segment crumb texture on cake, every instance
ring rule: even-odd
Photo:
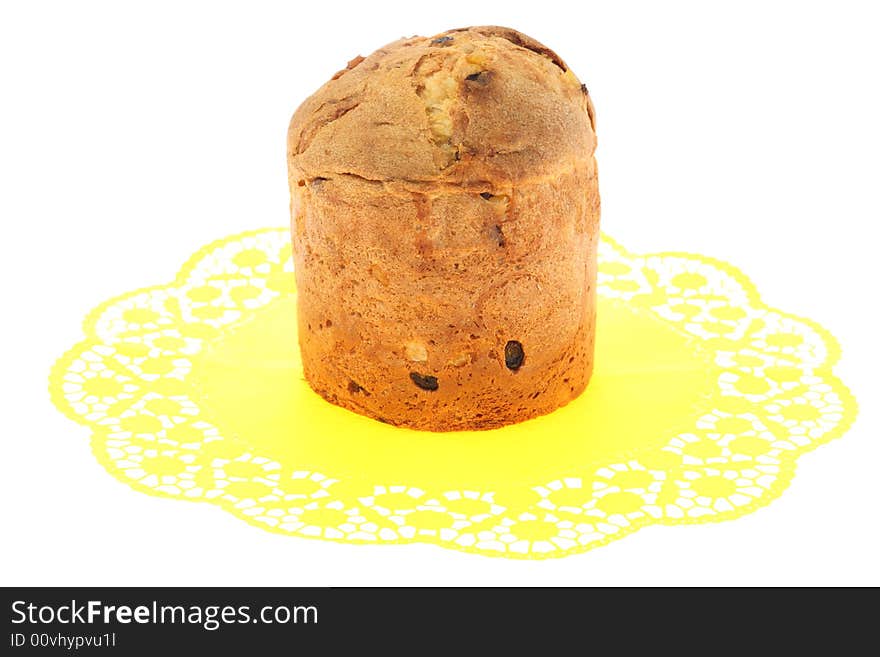
[[[398,40],[365,57],[357,57],[297,109],[288,132],[289,184],[301,347],[305,377],[313,388],[331,402],[393,424],[435,431],[492,428],[552,411],[579,395],[592,372],[599,207],[593,107],[586,89],[559,56],[533,39],[506,27],[475,27]]]

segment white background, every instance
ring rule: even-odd
[[[447,0],[401,4],[319,2],[247,3],[3,3],[0,13],[0,253],[2,300],[0,354],[3,532],[0,583],[122,585],[561,584],[880,584],[878,400],[878,254],[880,122],[878,23],[868,3],[694,2],[525,3]],[[186,257],[206,241],[243,230],[287,223],[286,124],[297,104],[350,59],[404,35],[428,35],[470,24],[500,24],[519,28],[555,49],[588,85],[597,108],[603,228],[633,251],[685,250],[729,260],[753,278],[768,304],[820,321],[841,340],[845,355],[836,370],[860,400],[860,418],[847,436],[802,458],[793,486],[773,505],[735,522],[689,527],[652,527],[596,551],[559,560],[519,562],[463,554],[433,546],[349,546],[268,534],[214,507],[160,499],[134,492],[105,473],[88,451],[88,432],[53,410],[45,388],[52,361],[81,337],[80,322],[87,309],[113,295],[171,279]]]

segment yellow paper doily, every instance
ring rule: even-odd
[[[302,376],[296,337],[296,298],[287,229],[263,229],[216,241],[194,255],[171,284],[134,291],[100,305],[85,319],[86,338],[58,361],[49,380],[53,401],[68,416],[92,430],[92,450],[104,467],[121,481],[147,494],[211,503],[252,524],[274,532],[352,543],[425,542],[486,555],[519,558],[557,557],[597,547],[651,524],[694,523],[734,519],[778,497],[792,478],[797,456],[844,433],[856,414],[855,401],[831,371],[840,351],[831,335],[814,323],[764,306],[750,281],[730,265],[701,256],[676,253],[634,255],[604,236],[600,247],[599,302],[595,373],[585,394],[551,415],[497,430],[438,434],[396,428],[330,405],[309,389]]]

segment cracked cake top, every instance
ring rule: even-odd
[[[522,33],[504,27],[475,27],[448,31],[436,36],[404,38],[384,46],[366,58],[357,57],[301,105],[294,114],[288,132],[288,153],[291,175],[307,180],[346,173],[373,181],[400,181],[420,185],[435,183],[476,184],[487,181],[516,184],[549,177],[592,157],[596,145],[593,108],[586,88],[556,53]]]

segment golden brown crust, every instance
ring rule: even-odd
[[[552,411],[582,392],[592,372],[599,204],[592,109],[586,90],[555,53],[526,36],[507,28],[479,27],[396,41],[365,58],[356,58],[296,110],[288,135],[292,223],[301,348],[305,375],[311,386],[331,402],[394,424],[438,431],[496,427]]]
[[[538,42],[507,27],[477,27],[451,31],[435,37],[413,37],[392,42],[364,59],[358,58],[303,103],[292,118],[288,135],[290,162],[300,177],[307,179],[330,173],[351,173],[370,180],[440,181],[449,183],[496,181],[515,183],[552,174],[561,167],[570,167],[575,159],[592,158],[595,143],[589,98],[579,80],[556,54]],[[452,132],[448,139],[453,158],[445,157],[432,130],[423,90],[433,74],[439,72],[453,76],[448,111]]]

